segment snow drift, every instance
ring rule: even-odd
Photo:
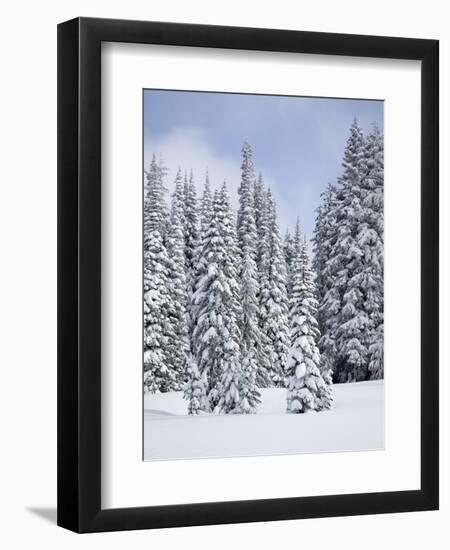
[[[332,410],[302,414],[286,414],[286,389],[262,389],[262,402],[258,409],[258,414],[240,415],[209,415],[193,416],[187,415],[187,403],[182,396],[182,391],[156,394],[146,394],[144,398],[144,460],[182,459],[327,452],[379,450],[384,448],[384,382],[374,381],[333,385],[334,403]]]

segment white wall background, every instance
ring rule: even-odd
[[[160,2],[81,0],[56,3],[48,1],[8,3],[2,10],[0,112],[1,151],[0,172],[0,449],[0,544],[6,548],[24,548],[31,545],[45,545],[49,549],[95,548],[105,544],[112,548],[203,548],[211,544],[218,549],[254,547],[261,548],[310,546],[316,548],[375,549],[390,548],[396,539],[411,550],[434,544],[442,549],[448,537],[447,525],[450,518],[450,485],[449,481],[450,445],[449,404],[446,388],[450,387],[449,365],[450,295],[445,281],[450,278],[450,193],[448,189],[450,137],[450,20],[444,0],[363,2],[355,0],[324,0],[314,3],[279,0],[275,3],[227,0],[220,3],[203,0],[167,0]],[[55,527],[56,508],[56,23],[79,15],[105,17],[298,29],[305,30],[432,38],[441,40],[441,281],[441,420],[441,510],[437,512],[309,520],[79,536]]]

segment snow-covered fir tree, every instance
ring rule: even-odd
[[[146,266],[144,274],[144,390],[152,393],[170,391],[178,389],[177,373],[170,368],[166,358],[167,343],[171,336],[171,326],[169,314],[170,296],[168,289],[168,256],[160,234],[158,230],[154,230],[144,251],[144,261]]]
[[[322,202],[316,210],[316,219],[313,240],[313,260],[312,264],[316,277],[316,283],[319,303],[322,301],[326,292],[331,287],[331,275],[328,268],[328,261],[333,255],[333,248],[334,244],[333,239],[336,230],[335,221],[335,201],[336,187],[328,183],[326,190],[321,195]]]
[[[364,306],[365,295],[362,286],[361,274],[363,270],[364,250],[358,238],[358,231],[364,215],[362,184],[363,177],[366,170],[365,147],[363,133],[356,119],[352,124],[343,159],[343,173],[339,180],[340,188],[339,199],[339,207],[336,217],[337,235],[334,260],[339,266],[334,283],[338,290],[341,297],[341,308],[339,314],[339,322],[336,331],[336,341],[338,360],[335,371],[340,381],[354,381],[365,380],[368,375],[368,348],[367,331],[369,327],[369,319]]]
[[[185,185],[184,192],[184,212],[185,226],[184,230],[185,234],[185,251],[187,266],[187,270],[189,274],[193,271],[195,251],[196,249],[199,236],[199,220],[197,208],[197,197],[193,174],[191,169],[189,180]]]
[[[371,379],[384,379],[384,324],[379,324],[375,331],[369,349],[369,363],[368,367],[370,374]]]
[[[202,256],[202,242],[211,223],[213,212],[212,204],[213,204],[210,182],[208,171],[206,173],[202,196],[201,195],[198,217],[198,231],[194,253],[192,269],[193,284],[192,288],[192,292],[194,292],[196,283],[202,276],[207,266],[206,260]]]
[[[190,353],[186,359],[186,369],[188,381],[185,386],[183,397],[188,401],[188,414],[195,415],[209,411],[209,405],[206,392],[207,383],[203,375],[201,375],[196,362]]]
[[[287,273],[287,287],[288,297],[290,301],[293,283],[294,260],[301,252],[302,247],[303,243],[303,239],[300,226],[300,221],[298,217],[297,218],[292,238],[290,235],[289,250],[289,261],[286,261],[286,248],[284,248],[286,265]]]
[[[173,308],[172,298],[169,286],[169,279],[170,263],[163,237],[166,227],[166,220],[165,189],[163,183],[163,170],[154,155],[147,176],[144,201],[144,226],[145,230],[144,243],[144,390],[152,392],[163,391],[171,391],[178,388],[179,380],[178,372],[173,369],[167,344],[173,340],[174,336],[171,315]]]
[[[297,216],[296,223],[294,233],[292,241],[293,243],[292,253],[293,255],[291,261],[293,265],[295,260],[301,253],[303,248],[304,238],[301,231],[300,221]]]
[[[336,273],[333,262],[337,231],[336,222],[336,187],[329,184],[325,191],[321,194],[322,202],[316,211],[317,213],[313,241],[313,250],[314,254],[313,267],[316,277],[317,298],[319,303],[318,314],[318,319],[320,334],[319,347],[321,354],[321,371],[324,377],[330,379],[336,362],[336,355],[335,334],[337,326],[337,317],[340,311],[340,295],[334,283]]]
[[[185,242],[184,251],[186,267],[186,274],[187,296],[188,304],[192,303],[192,296],[195,284],[196,276],[195,269],[197,249],[200,229],[198,212],[197,197],[192,169],[189,178],[185,174],[184,187],[184,234]],[[192,341],[192,334],[193,324],[190,306],[187,311],[189,339]]]
[[[169,222],[169,226],[172,221],[171,217],[174,212],[174,206],[176,207],[177,213],[177,217],[181,225],[181,229],[183,233],[183,238],[185,238],[186,227],[185,204],[185,194],[186,180],[185,182],[186,175],[183,179],[181,168],[178,168],[175,178],[174,185],[174,191],[172,195],[172,201]],[[184,250],[184,244],[183,247]]]
[[[319,370],[325,385],[319,384],[318,392],[319,402],[318,407],[318,411],[325,410],[330,410],[333,406],[333,387],[332,389],[333,382],[332,369],[325,369],[320,366]]]
[[[257,382],[260,387],[270,387],[274,385],[271,375],[271,362],[272,358],[271,349],[271,341],[266,331],[270,314],[269,308],[271,301],[271,244],[270,239],[271,221],[268,201],[267,200],[267,191],[262,182],[262,177],[258,182],[264,186],[259,190],[260,196],[258,200],[260,201],[259,225],[257,247],[258,284],[259,288],[258,297],[258,321],[261,335],[260,348],[261,352],[259,356]]]
[[[286,266],[284,252],[280,234],[276,205],[275,201],[269,188],[267,196],[268,233],[267,237],[269,253],[268,292],[262,292],[261,298],[261,331],[268,340],[269,370],[271,385],[284,387],[286,379],[286,365],[289,346],[288,303]]]
[[[238,189],[239,199],[239,206],[237,216],[237,231],[239,254],[239,263],[238,278],[240,285],[241,316],[239,320],[241,335],[241,343],[243,356],[245,357],[247,369],[255,372],[264,373],[263,369],[258,369],[259,365],[264,364],[264,349],[262,345],[262,336],[258,321],[258,298],[259,288],[257,266],[257,246],[258,238],[255,219],[254,194],[255,179],[252,148],[246,141],[242,149],[241,181]],[[261,376],[258,382],[262,386],[266,381]]]
[[[320,354],[317,344],[319,333],[317,321],[317,303],[312,272],[310,268],[306,242],[303,242],[297,249],[293,259],[292,286],[289,315],[290,319],[290,346],[287,364],[288,383],[287,388],[287,413],[304,413],[310,411],[317,411],[331,407],[331,386],[326,384],[319,370],[320,362]]]
[[[383,315],[383,186],[384,175],[383,164],[383,137],[376,126],[366,140],[356,119],[352,124],[343,159],[343,172],[336,187],[328,186],[317,214],[314,238],[314,266],[317,276],[320,329],[322,333],[320,344],[323,371],[332,369],[337,382],[357,381],[375,377],[382,377]]]
[[[238,241],[230,199],[226,184],[224,183],[219,194],[219,212],[218,216],[220,233],[223,238],[227,253],[224,258],[223,265],[223,272],[228,282],[227,286],[230,290],[230,298],[229,302],[230,310],[229,333],[231,337],[224,347],[226,352],[221,383],[222,394],[218,406],[221,413],[240,413],[244,414],[256,412],[257,406],[260,402],[260,393],[257,386],[257,371],[258,365],[255,355],[257,351],[244,344],[243,333],[238,321],[244,319],[243,308],[242,290],[237,279],[241,265],[242,258],[239,253]],[[235,342],[240,342],[241,349],[236,355]]]
[[[290,232],[287,228],[285,235],[283,243],[283,247],[285,259],[287,276],[287,283],[288,293],[289,295],[290,282],[289,284],[292,264],[292,260],[294,255],[294,240]]]
[[[381,242],[379,249],[379,261],[383,272],[383,256],[384,222],[384,138],[377,124],[375,122],[372,126],[372,130],[368,135],[366,141],[365,153],[366,165],[366,173],[364,177],[364,205],[368,208],[371,213],[371,225],[376,231]]]
[[[212,198],[210,181],[208,169],[206,172],[203,192],[201,200],[200,212],[199,227],[200,232],[204,232],[209,225],[210,218],[212,211]]]
[[[185,256],[185,234],[184,193],[181,175],[179,170],[175,182],[175,188],[172,198],[170,221],[167,232],[168,272],[168,290],[170,294],[169,319],[172,326],[171,335],[167,342],[166,355],[168,365],[175,374],[180,390],[186,379],[185,365],[187,355],[189,351],[188,322],[188,295]]]
[[[264,230],[263,223],[264,211],[266,207],[266,190],[264,185],[263,178],[260,172],[255,183],[254,190],[254,206],[255,218],[256,230],[258,235],[258,239],[264,238]]]
[[[193,330],[196,323],[198,308],[194,300],[194,295],[195,291],[206,272],[208,266],[207,259],[203,254],[203,244],[208,230],[212,222],[212,197],[209,176],[207,170],[206,174],[203,192],[200,203],[199,230],[194,254],[192,270],[192,290],[189,301],[190,335],[192,353],[195,353],[194,346]]]
[[[146,178],[144,187],[145,191],[144,200],[144,248],[148,246],[148,242],[154,231],[158,231],[164,242],[168,213],[165,201],[165,196],[166,190],[163,183],[163,177],[166,172],[161,160],[158,164],[156,157],[153,153],[153,155],[149,170],[145,174]]]
[[[201,377],[206,383],[206,395],[208,403],[207,412],[213,411],[217,404],[219,393],[218,385],[220,381],[221,369],[220,352],[216,355],[213,348],[223,342],[223,335],[216,330],[217,319],[222,319],[223,302],[221,298],[222,288],[219,283],[221,275],[220,257],[223,253],[223,242],[220,238],[216,211],[218,207],[218,191],[214,192],[214,201],[210,196],[209,183],[207,179],[203,197],[208,193],[210,205],[210,211],[208,216],[202,212],[200,237],[196,255],[196,279],[193,293],[191,310],[193,323],[192,346],[197,366]],[[215,294],[219,294],[217,301]]]
[[[358,241],[364,252],[361,279],[361,283],[365,296],[364,306],[369,319],[369,325],[367,339],[369,343],[369,369],[370,377],[374,379],[383,378],[384,371],[383,362],[384,330],[384,263],[383,256],[384,226],[383,196],[384,176],[384,149],[383,136],[375,123],[367,138],[365,151],[366,163],[366,173],[363,179],[362,188],[362,196],[364,211],[362,222],[358,229]]]
[[[214,193],[211,218],[201,237],[199,259],[205,266],[205,270],[200,270],[193,297],[193,302],[196,312],[194,321],[193,340],[195,356],[200,374],[207,383],[206,393],[209,411],[231,412],[239,409],[241,396],[242,370],[240,359],[240,335],[238,326],[239,306],[239,287],[237,279],[238,258],[236,230],[225,184],[221,190]]]

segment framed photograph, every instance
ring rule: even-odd
[[[247,28],[78,18],[58,26],[58,525],[79,532],[89,532],[428,510],[438,509],[438,135],[438,41]]]

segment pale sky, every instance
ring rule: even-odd
[[[208,169],[212,187],[218,187],[226,179],[234,205],[237,206],[237,190],[240,180],[241,148],[246,139],[253,147],[256,174],[261,172],[265,181],[270,184],[277,202],[280,223],[283,237],[287,227],[292,231],[298,216],[308,239],[312,236],[316,209],[320,202],[320,194],[329,182],[333,183],[341,173],[341,159],[352,122],[356,116],[365,132],[370,131],[371,123],[376,122],[383,131],[383,102],[371,100],[337,99],[216,93],[144,90],[144,168],[148,168],[153,152],[162,158],[168,170],[166,185],[171,193],[178,166],[184,171],[193,168],[198,194],[202,193],[206,169]]]

